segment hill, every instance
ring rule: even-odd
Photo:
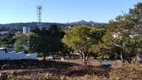
[[[48,28],[52,25],[57,25],[59,27],[63,27],[64,28],[68,26],[72,26],[71,27],[74,25],[86,25],[92,27],[105,27],[106,25],[106,23],[98,23],[91,21],[89,22],[82,20],[81,21],[69,23],[50,23],[46,22],[42,23],[42,27],[44,28]],[[14,29],[17,30],[22,30],[22,29],[24,26],[32,28],[31,29],[31,30],[35,29],[37,27],[37,23],[35,22],[29,22],[27,23],[16,23],[4,24],[0,24],[0,30],[8,30],[8,28]]]
[[[74,25],[86,25],[92,27],[105,27],[107,23],[100,23],[92,21],[86,22],[88,21],[82,20],[81,21],[69,23],[67,24]]]

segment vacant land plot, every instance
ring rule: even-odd
[[[142,72],[142,68],[133,66],[125,66],[118,68],[106,68],[99,66],[99,61],[95,60],[93,60],[89,61],[88,66],[84,66],[81,60],[65,60],[64,62],[58,61],[51,61],[33,60],[23,60],[17,61],[18,60],[14,61],[0,61],[0,80],[116,80],[117,77],[117,80],[141,80]],[[109,61],[110,63],[115,64],[115,61]]]

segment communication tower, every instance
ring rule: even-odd
[[[41,14],[42,6],[40,5],[38,5],[36,6],[37,10],[37,18],[38,20],[37,25],[41,31],[42,28],[41,21]]]

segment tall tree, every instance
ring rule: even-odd
[[[142,25],[141,27],[142,19],[141,21],[142,17],[142,9],[141,11],[142,7],[142,3],[139,3],[135,5],[134,9],[130,9],[130,12],[127,14],[121,15],[115,18],[115,20],[111,21],[110,22],[108,26],[107,32],[105,36],[104,37],[104,42],[106,42],[110,44],[113,44],[111,45],[120,49],[121,57],[122,61],[128,60],[128,57],[134,57],[138,52],[138,48],[140,51],[142,39]]]
[[[87,26],[81,25],[83,26],[75,26],[74,28],[67,30],[66,29],[66,33],[63,39],[62,40],[63,44],[64,43],[69,47],[75,50],[79,50],[78,51],[81,55],[84,63],[87,64],[88,57],[90,53],[90,49],[93,44],[97,44],[101,38],[103,34],[104,29],[103,31],[103,29],[99,29],[91,28]]]
[[[34,34],[30,36],[29,41],[30,50],[35,52],[42,53],[42,54],[44,58],[45,61],[46,56],[47,56],[54,53],[59,51],[60,47],[62,47],[63,43],[62,45],[61,39],[63,38],[64,32],[59,28],[55,25],[53,25],[48,29],[43,28],[42,30],[36,29],[35,31],[34,29]]]

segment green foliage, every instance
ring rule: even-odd
[[[113,54],[114,53],[121,54],[123,56],[123,60],[127,58],[125,57],[134,57],[138,52],[139,54],[140,47],[141,49],[142,35],[142,28],[141,23],[142,13],[141,9],[142,7],[142,3],[139,3],[135,5],[134,9],[130,9],[129,13],[127,14],[121,15],[115,18],[115,20],[110,21],[107,28],[107,31],[104,37],[103,36],[103,41],[106,46],[109,47]],[[121,50],[117,52],[117,49],[119,49]],[[114,50],[111,49],[116,49]]]
[[[32,34],[29,38],[29,43],[30,51],[35,52],[42,53],[45,58],[47,55],[48,55],[58,52],[63,45],[61,41],[62,38],[64,34],[64,32],[59,28],[55,25],[52,25],[49,29],[45,29],[45,28],[41,30],[38,29],[38,28],[34,30],[34,34]]]
[[[67,46],[68,45],[63,44],[62,49],[61,47],[61,52],[63,57],[67,56],[70,57],[70,52],[74,50],[72,48]]]
[[[91,28],[87,26],[75,26],[74,28],[70,30],[66,30],[66,34],[63,39],[62,41],[70,47],[74,49],[75,50],[80,50],[84,48],[86,48],[88,50],[93,43],[98,43],[99,39],[100,41],[100,36],[102,36],[103,32],[102,33],[103,29],[99,29]]]
[[[71,48],[75,50],[78,50],[81,55],[82,55],[83,59],[83,60],[87,60],[88,58],[89,53],[90,55],[90,49],[93,44],[98,44],[100,42],[102,35],[103,37],[104,31],[103,29],[92,28],[87,26],[81,25],[83,26],[74,26],[74,28],[66,30],[66,33],[63,39],[62,38],[62,42],[66,44],[69,48]]]
[[[36,51],[40,53],[39,51],[40,51],[38,47],[39,47],[39,41],[36,39],[38,39],[38,35],[36,33],[32,33],[29,37],[29,50],[32,52],[36,52]]]
[[[16,40],[15,44],[14,45],[14,49],[19,52],[23,51],[24,49],[23,45],[21,44],[24,43],[20,40]]]
[[[3,41],[2,43],[2,47],[6,48],[10,47],[9,46],[6,41]]]
[[[19,51],[23,51],[27,48],[25,47],[28,47],[28,35],[22,34],[18,34],[14,36],[13,39],[15,39],[14,48],[16,51],[21,52]]]
[[[10,46],[14,43],[14,39],[12,38],[14,35],[14,34],[9,32],[8,34],[0,34],[0,43],[2,47],[7,48],[12,47]]]

